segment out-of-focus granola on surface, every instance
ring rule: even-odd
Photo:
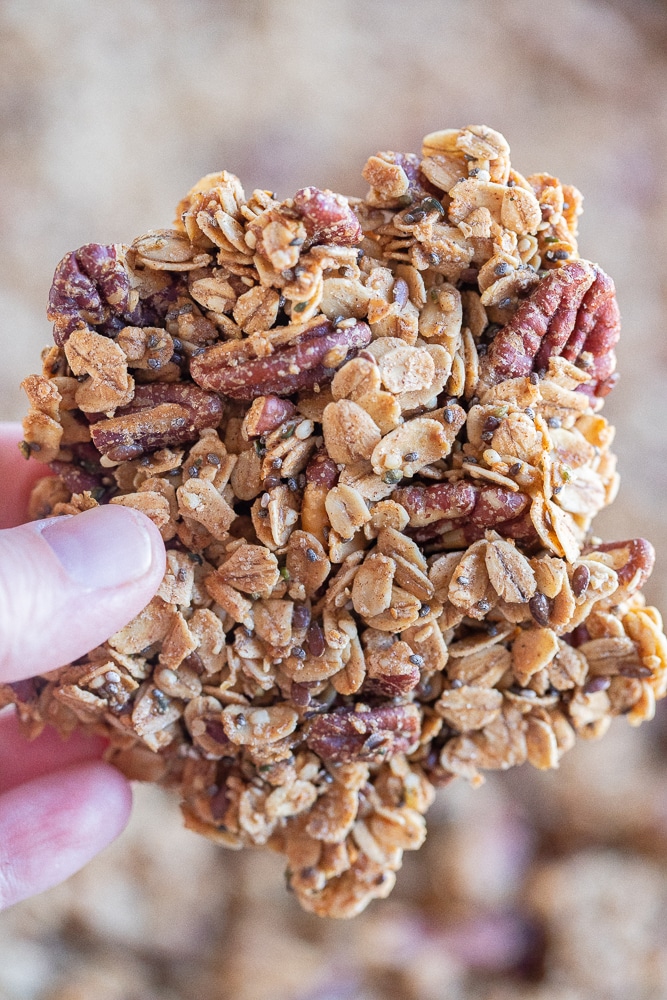
[[[613,386],[620,322],[612,279],[577,253],[580,192],[546,173],[523,177],[511,165],[506,139],[483,125],[426,135],[421,155],[384,152],[370,157],[362,173],[371,188],[365,201],[310,187],[279,203],[268,190],[246,196],[237,178],[225,172],[205,176],[179,204],[174,228],[149,232],[128,246],[88,244],[61,260],[48,304],[56,344],[43,354],[43,372],[23,381],[31,406],[22,447],[56,473],[37,484],[31,503],[32,517],[74,514],[100,503],[120,503],[141,510],[157,524],[167,547],[167,572],[157,595],[136,619],[82,659],[53,675],[0,688],[0,703],[15,703],[29,735],[48,723],[65,732],[84,724],[110,737],[109,758],[128,775],[179,789],[186,825],[231,848],[263,844],[286,854],[289,885],[305,908],[320,915],[351,916],[391,890],[404,852],[421,846],[434,790],[459,775],[478,785],[483,770],[503,770],[527,761],[540,769],[555,768],[577,737],[601,737],[616,714],[636,725],[651,717],[666,688],[666,648],[660,615],[640,594],[653,565],[653,549],[643,538],[604,543],[590,532],[593,519],[617,494],[612,428],[600,411]]]

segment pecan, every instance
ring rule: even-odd
[[[415,485],[396,490],[392,496],[406,509],[410,517],[409,535],[419,544],[426,544],[436,540],[443,534],[458,529],[462,531],[461,541],[470,544],[484,536],[486,530],[493,529],[504,537],[525,540],[529,545],[536,539],[536,533],[529,516],[530,497],[520,492],[513,492],[498,486],[478,486],[463,480],[458,482],[441,483],[426,487]]]
[[[598,395],[604,395],[611,389],[611,379],[616,363],[613,349],[620,335],[620,320],[613,281],[597,266],[582,260],[576,260],[548,273],[532,293],[519,307],[508,324],[495,335],[481,364],[481,377],[483,382],[494,384],[507,379],[522,377],[546,368],[550,357],[560,355],[572,362],[580,361],[592,377],[586,389]]]
[[[457,520],[471,513],[474,509],[479,497],[479,489],[465,480],[455,482],[446,482],[428,486],[414,485],[394,490],[393,498],[408,511],[411,527],[421,527],[441,519]]]
[[[252,357],[251,341],[235,342],[214,345],[191,361],[191,376],[201,387],[221,393],[238,400],[249,401],[266,394],[284,396],[331,381],[336,370],[347,359],[370,342],[371,334],[369,327],[361,322],[347,328],[340,328],[327,321],[309,329],[287,346],[278,348],[270,355],[263,357]],[[329,367],[334,354],[336,363]]]
[[[195,386],[184,383],[157,383],[137,386],[132,403],[118,410],[113,418],[101,420],[91,425],[91,435],[96,448],[113,462],[123,462],[135,458],[146,452],[196,439],[203,428],[217,426],[222,416],[222,404],[218,397]]]
[[[132,293],[129,273],[125,265],[126,248],[120,245],[103,245],[91,243],[67,254],[57,265],[50,291],[47,316],[54,324],[53,336],[56,344],[62,347],[74,330],[93,326],[103,333],[113,333],[127,325],[138,326],[154,325],[165,315],[170,302],[175,301],[179,279],[173,276],[163,279],[161,290],[139,302],[136,294]]]
[[[604,543],[597,546],[594,551],[614,554],[613,564],[618,576],[619,586],[626,587],[632,584],[632,591],[640,589],[648,579],[651,574],[655,560],[655,551],[650,542],[642,538]]]
[[[61,478],[67,488],[72,494],[90,491],[98,502],[105,502],[109,491],[107,473],[100,464],[100,457],[99,453],[91,442],[72,444],[68,448],[72,453],[72,460],[68,462],[57,460],[49,463],[50,470]]]
[[[418,740],[420,731],[420,712],[416,705],[396,705],[391,704],[370,708],[358,705],[356,709],[345,707],[315,717],[308,725],[306,744],[326,762],[347,763],[354,761],[380,762],[412,748]]]
[[[294,208],[302,218],[311,245],[328,244],[352,246],[360,242],[363,234],[357,218],[344,197],[327,190],[323,191],[314,187],[307,187],[298,191],[294,197]]]
[[[431,486],[412,485],[395,491],[392,497],[408,511],[411,527],[420,527],[442,520],[470,523],[484,529],[495,527],[499,523],[512,521],[525,511],[531,499],[521,492],[514,492],[499,486],[477,486],[463,479],[457,482],[438,483]]]
[[[307,483],[324,486],[328,489],[332,488],[337,484],[339,473],[336,464],[329,456],[325,448],[321,447],[315,453],[308,464],[305,474]]]
[[[273,395],[257,396],[244,419],[243,425],[245,433],[250,438],[257,437],[275,430],[285,421],[296,414],[296,407],[289,400],[285,400]]]

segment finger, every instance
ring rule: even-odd
[[[4,908],[61,882],[78,870],[117,836],[127,823],[131,805],[130,784],[111,766],[98,762],[89,762],[72,766],[62,771],[36,778],[26,784],[0,795],[0,909]]]
[[[28,502],[32,488],[39,479],[49,474],[48,467],[32,459],[26,460],[18,450],[18,445],[23,437],[21,425],[17,423],[0,423],[0,481],[2,488],[0,495],[0,529],[7,528],[23,523],[27,517]]]
[[[113,505],[94,508],[78,515],[46,519],[0,532],[0,681],[12,681],[53,670],[79,657],[99,644],[124,625],[147,604],[159,586],[165,567],[164,545],[157,529],[144,515],[131,509]]]
[[[0,794],[35,778],[87,760],[100,759],[107,742],[99,737],[75,731],[66,739],[61,738],[53,728],[47,726],[40,736],[29,742],[22,737],[16,712],[10,710],[0,712]]]

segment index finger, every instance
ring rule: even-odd
[[[38,480],[49,474],[46,466],[31,458],[27,460],[19,453],[18,445],[23,437],[21,425],[17,422],[0,424],[0,529],[13,527],[27,521],[28,502],[32,488]]]

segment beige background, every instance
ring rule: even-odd
[[[579,248],[615,277],[625,326],[618,359],[623,378],[606,411],[619,427],[616,443],[623,480],[619,501],[597,524],[606,537],[648,536],[661,552],[648,596],[667,610],[667,529],[662,513],[667,484],[667,335],[665,320],[667,240],[667,10],[654,0],[559,0],[247,0],[5,0],[0,6],[0,324],[4,361],[0,390],[0,419],[21,418],[20,378],[38,367],[39,352],[51,334],[43,314],[53,267],[65,252],[87,241],[127,241],[145,230],[169,223],[176,202],[201,174],[224,167],[239,174],[247,190],[262,185],[286,197],[307,182],[359,195],[366,189],[359,173],[368,154],[381,149],[416,150],[425,131],[483,121],[505,133],[520,172],[546,170],[581,188],[586,197]],[[557,778],[520,772],[473,794],[464,788],[446,792],[434,813],[431,846],[408,864],[393,904],[378,905],[351,930],[301,917],[282,894],[278,867],[269,859],[223,855],[181,830],[174,806],[146,793],[130,834],[72,885],[0,919],[0,996],[46,1000],[167,997],[340,998],[445,996],[504,998],[506,977],[472,972],[442,939],[443,930],[480,913],[539,911],[532,880],[551,879],[552,858],[564,883],[562,904],[548,903],[546,979],[516,996],[577,1000],[580,995],[667,997],[665,944],[651,930],[666,904],[667,830],[662,757],[663,723],[641,735],[619,728],[600,746],[579,748]],[[607,952],[589,936],[599,912],[622,911]],[[423,918],[432,921],[427,955],[415,947],[415,928]],[[398,975],[388,956],[405,953],[406,975]],[[591,853],[608,847],[630,852],[621,856]],[[612,895],[600,902],[586,880]]]

